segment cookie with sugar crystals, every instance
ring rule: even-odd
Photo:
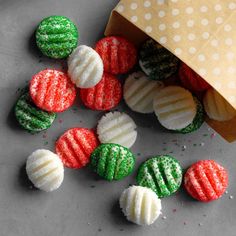
[[[150,188],[161,198],[172,195],[174,193],[180,188],[182,181],[182,169],[179,162],[176,159],[169,155],[159,155],[145,161],[139,168],[138,173],[136,178],[138,185]]]
[[[197,113],[192,123],[185,128],[181,129],[182,130],[177,130],[177,132],[185,134],[193,132],[197,130],[201,127],[204,122],[205,115],[203,106],[200,101],[196,98],[194,98],[195,102],[197,106]]]
[[[97,42],[95,49],[101,57],[103,61],[104,65],[104,71],[115,75],[118,74],[122,74],[126,73],[133,68],[137,61],[137,51],[135,47],[131,42],[126,39],[122,37],[114,36],[109,36],[104,38]]]
[[[191,93],[185,89],[181,87],[177,86],[167,86],[159,91],[156,95],[154,99],[154,110],[157,117],[162,126],[170,130],[179,130],[185,128],[192,123],[197,113],[197,106]]]
[[[204,107],[206,112],[209,117],[210,118],[217,121],[226,121],[230,120],[236,116],[236,110],[224,99],[222,95],[220,95],[217,91],[213,89],[209,89],[204,96],[203,101]]]
[[[181,83],[185,88],[195,92],[201,92],[206,90],[210,88],[211,86],[199,75],[184,63],[182,62],[180,67],[179,70],[179,76]]]
[[[150,189],[145,187],[137,186],[131,186],[123,191],[120,197],[119,201],[121,210],[127,218],[127,220],[128,220],[136,224],[144,226],[153,224],[158,217],[160,216],[162,207],[161,205],[161,201],[154,192]]]
[[[29,88],[31,98],[36,106],[43,110],[50,112],[62,112],[69,108],[73,103],[75,99],[76,95],[76,91],[74,86],[71,82],[67,75],[61,71],[53,69],[46,69],[34,75],[30,83],[30,90]]]
[[[59,157],[54,153],[48,150],[43,149],[39,149],[35,151],[28,157],[26,164],[26,171],[29,178],[35,187],[41,190],[48,192],[50,192],[59,188],[63,181],[64,177],[64,168],[62,163]]]
[[[117,106],[121,100],[122,98],[122,87],[120,81],[114,76],[110,74],[104,72],[102,80],[95,86],[91,88],[84,89],[80,89],[80,97],[85,106],[93,110],[109,110]]]
[[[40,132],[40,131],[48,129],[52,124],[56,117],[56,113],[47,112],[39,109],[33,104],[29,95],[27,91],[19,98],[15,106],[15,115],[17,120],[22,127],[27,130],[34,133],[35,132]]]
[[[149,80],[148,78],[143,72],[139,71],[140,72],[131,73],[133,74],[129,75],[125,82],[124,87],[124,99],[126,103],[130,108],[132,110],[141,113],[152,113],[153,111],[153,99],[159,89],[164,87],[164,85],[162,82]]]
[[[56,141],[55,148],[56,152],[62,161],[65,166],[69,168],[74,168],[78,169],[83,167],[87,165],[90,161],[90,155],[99,144],[98,140],[94,131],[84,128],[73,128],[68,130]]]
[[[166,79],[177,72],[179,64],[179,59],[170,52],[165,48],[156,42],[152,39],[148,39],[150,40],[145,41],[141,47],[139,53],[139,64],[144,73],[148,75],[148,79],[149,78],[153,80],[164,80]]]
[[[185,174],[184,179],[184,186],[188,193],[194,198],[199,201],[206,202],[212,201],[217,199],[221,197],[225,191],[228,185],[228,174],[225,168],[213,160],[200,160],[192,165]]]
[[[36,31],[36,44],[43,54],[49,57],[57,59],[65,58],[70,55],[74,48],[76,48],[78,41],[78,31],[76,26],[71,20],[64,16],[49,16],[41,21]]]
[[[135,164],[135,157],[131,151],[127,148],[117,144],[110,143],[108,144],[102,144],[97,148],[94,151],[91,155],[91,160],[90,167],[100,176],[105,179],[109,181],[122,179],[129,175],[133,172]]]
[[[129,148],[135,143],[137,136],[136,124],[134,122],[131,117],[124,113],[118,112],[110,112],[106,114],[99,120],[97,127],[97,131],[98,137],[101,143],[114,143],[122,145],[128,148]]]
[[[72,53],[68,59],[68,74],[70,77],[72,82],[79,88],[89,88],[93,87],[101,81],[103,73],[103,63],[100,57],[96,51],[90,47],[89,47],[85,45],[81,45],[76,48]]]

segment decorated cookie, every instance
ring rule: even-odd
[[[121,210],[127,218],[127,220],[128,220],[136,224],[144,226],[146,225],[150,225],[155,222],[156,219],[160,216],[162,207],[161,205],[161,201],[154,192],[150,189],[145,187],[137,186],[131,186],[123,191],[123,193],[122,193],[119,201]]]
[[[74,86],[69,79],[66,74],[60,71],[52,69],[47,69],[39,72],[38,74],[34,75],[30,83],[30,95],[32,99],[36,106],[43,110],[50,112],[62,112],[69,108],[73,103],[75,99],[76,95],[76,91]]]
[[[113,74],[122,74],[126,73],[133,68],[136,63],[137,59],[137,51],[135,47],[132,43],[125,39],[121,37],[114,36],[110,36],[102,39],[97,43],[95,49],[101,57],[103,61],[104,65],[104,71]]]
[[[32,102],[28,93],[28,92],[24,94],[23,94],[18,100],[15,106],[15,115],[17,120],[22,127],[27,130],[31,132],[40,132],[40,131],[48,129],[56,118],[56,114],[55,113],[51,113],[38,109]]]
[[[53,58],[58,59],[65,58],[70,55],[73,50],[77,45],[78,39],[78,31],[75,25],[71,20],[64,16],[51,16],[42,20],[38,27],[36,31],[36,42],[38,47],[44,55]]]
[[[127,105],[134,111],[141,113],[152,113],[153,111],[153,98],[160,88],[164,87],[163,83],[159,81],[152,81],[148,79],[146,75],[142,72],[136,72],[132,74],[126,79],[124,86],[124,99]]]
[[[109,110],[117,106],[122,98],[122,89],[120,81],[114,76],[110,74],[104,73],[103,76],[102,80],[94,87],[86,89],[80,89],[80,95],[81,99],[84,104],[84,105],[93,110]]]
[[[192,123],[185,128],[181,129],[182,130],[178,130],[176,131],[184,134],[185,134],[193,132],[197,130],[201,127],[204,122],[204,111],[203,107],[201,103],[198,99],[194,98],[195,101],[197,106],[197,113]]]
[[[101,143],[116,143],[124,146],[128,148],[129,148],[135,143],[137,136],[136,125],[132,119],[131,117],[124,113],[118,112],[109,112],[102,117],[98,123],[97,127],[97,131],[98,137]]]
[[[185,89],[181,87],[177,86],[169,86],[160,90],[156,95],[154,99],[154,110],[157,117],[162,126],[170,130],[179,130],[185,128],[192,123],[197,113],[197,107],[193,97],[191,93]]]
[[[59,188],[63,181],[64,177],[64,168],[62,163],[58,156],[52,152],[48,150],[43,149],[39,149],[35,151],[28,157],[26,164],[26,170],[28,177],[35,187],[41,190],[48,192],[50,192]]]
[[[179,71],[179,77],[181,81],[181,83],[185,88],[195,92],[201,92],[206,90],[210,88],[211,86],[200,76],[184,63],[181,63],[181,65]]]
[[[182,180],[182,169],[178,161],[172,157],[168,155],[161,155],[152,158],[144,162],[140,167],[136,178],[138,185],[150,188],[161,198],[168,196],[176,192],[179,188],[181,184]]]
[[[74,168],[78,169],[83,167],[87,165],[90,161],[90,156],[91,154],[98,145],[99,143],[95,134],[93,131],[85,128],[73,128],[68,130],[56,141],[55,148],[56,152],[62,161],[65,166],[69,168]]]
[[[68,60],[68,74],[70,77],[72,82],[79,88],[89,88],[93,87],[97,84],[99,83],[102,78],[103,72],[103,63],[100,57],[96,51],[90,47],[89,47],[85,45],[80,45],[82,46],[77,47],[70,56]]]
[[[147,74],[149,79],[156,80],[163,80],[169,77],[175,73],[177,72],[178,68],[179,59],[176,57],[170,52],[162,46],[151,39],[149,39],[142,45],[140,50],[139,57],[139,64],[144,73]]]
[[[91,156],[91,161],[90,165],[93,170],[94,171],[100,176],[105,179],[110,181],[115,180],[119,180],[131,174],[134,168],[135,164],[135,157],[130,150],[120,145],[116,144],[102,144],[97,148],[95,150]]]
[[[207,202],[215,200],[221,197],[225,191],[228,185],[228,174],[226,169],[213,160],[202,160],[193,164],[187,171],[184,177],[184,184],[185,188],[190,195],[194,198],[200,201]]]
[[[203,101],[204,107],[206,112],[209,117],[210,118],[217,121],[226,121],[230,120],[236,116],[236,110],[220,95],[217,91],[213,89],[208,89],[203,99]]]

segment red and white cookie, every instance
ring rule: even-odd
[[[117,106],[122,98],[122,87],[120,81],[114,76],[110,74],[104,72],[102,80],[94,87],[86,89],[80,89],[80,97],[85,106],[93,110],[109,110]]]
[[[207,202],[215,200],[221,197],[225,191],[228,185],[228,174],[226,169],[213,160],[202,160],[193,164],[187,171],[184,177],[184,184],[185,188],[190,195],[194,198],[200,201]]]
[[[211,86],[199,75],[195,72],[189,67],[184,63],[182,63],[179,70],[179,76],[182,86],[192,91],[197,92],[201,92],[206,90],[210,88]]]
[[[110,36],[102,39],[97,43],[95,49],[103,60],[104,67],[104,71],[113,74],[122,74],[126,73],[131,69],[133,68],[137,61],[137,51],[134,45],[130,42],[124,38],[115,36]]]
[[[73,128],[68,130],[56,141],[55,148],[57,154],[60,158],[65,166],[69,168],[81,168],[85,166],[89,163],[91,154],[94,150],[99,144],[99,142],[94,131],[84,128]]]
[[[30,95],[32,99],[36,106],[43,110],[50,112],[62,112],[69,108],[73,103],[75,99],[76,95],[76,91],[74,86],[66,74],[61,71],[53,69],[46,69],[34,75],[30,83]]]

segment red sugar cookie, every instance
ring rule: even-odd
[[[225,191],[227,187],[228,183],[228,174],[226,170],[220,165],[213,160],[202,160],[193,164],[187,171],[184,177],[184,185],[188,193],[194,198],[200,201],[207,202],[215,200],[220,198]]]
[[[110,36],[102,39],[96,44],[95,49],[98,53],[102,59],[104,64],[104,71],[113,74],[121,74],[126,73],[131,69],[133,68],[137,61],[137,51],[135,47],[132,43],[125,39],[121,37],[114,36]]]
[[[62,112],[68,108],[72,105],[76,96],[76,91],[74,86],[66,74],[61,71],[52,69],[47,69],[40,72],[33,76],[32,80],[30,82],[30,95],[35,105],[43,110],[50,112]]]
[[[122,97],[122,87],[120,81],[114,76],[110,74],[104,72],[102,80],[94,87],[86,89],[80,89],[80,95],[82,102],[83,100],[84,105],[93,110],[109,110],[117,106],[120,101]]]
[[[204,91],[210,88],[211,86],[200,76],[184,63],[182,63],[179,70],[179,75],[181,83],[184,87],[192,91],[197,92]]]
[[[55,148],[57,154],[60,158],[65,166],[69,168],[81,168],[88,164],[90,161],[90,155],[99,144],[99,142],[96,136],[94,131],[84,128],[73,128],[68,130],[56,141]]]

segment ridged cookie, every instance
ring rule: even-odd
[[[121,210],[122,209],[123,214],[128,218],[126,219],[136,224],[144,226],[146,225],[150,225],[155,222],[156,219],[160,216],[162,207],[161,205],[161,201],[154,192],[150,189],[145,187],[137,186],[131,186],[123,191],[119,200]]]
[[[126,79],[124,86],[123,95],[124,93],[124,99],[127,105],[134,111],[141,113],[152,113],[153,111],[153,99],[156,94],[160,88],[164,87],[163,83],[159,81],[153,81],[149,80],[147,76],[142,72],[136,72],[132,74]]]
[[[153,80],[163,80],[169,77],[175,73],[178,69],[179,59],[176,57],[170,52],[162,46],[153,40],[149,39],[142,45],[139,54],[139,64],[144,73],[148,75],[148,79],[149,78]]]
[[[213,160],[202,160],[193,164],[187,171],[184,177],[184,184],[185,188],[190,195],[194,198],[200,201],[207,202],[215,200],[221,197],[225,191],[228,185],[228,174],[226,169]]]
[[[220,95],[217,91],[213,89],[208,89],[203,99],[203,101],[204,107],[206,112],[209,117],[210,118],[217,121],[226,121],[230,120],[236,116],[236,110]]]
[[[126,73],[133,68],[136,63],[137,59],[137,51],[134,45],[123,37],[114,36],[110,36],[102,39],[96,44],[95,49],[101,57],[103,61],[104,65],[104,71],[115,75],[118,74],[122,74]]]
[[[18,99],[18,100],[15,106],[15,115],[17,120],[22,127],[27,130],[31,132],[40,132],[40,131],[48,129],[52,124],[56,117],[56,113],[51,113],[38,109],[32,102],[28,93],[28,92],[24,94]]]
[[[181,83],[185,88],[195,92],[201,92],[206,90],[210,88],[211,87],[205,80],[189,67],[184,63],[182,62],[180,67],[179,70],[179,76]]]
[[[91,88],[84,89],[80,89],[80,97],[85,106],[93,110],[109,110],[117,106],[121,100],[122,98],[122,87],[120,81],[114,76],[110,74],[104,72],[102,80],[95,86]]]
[[[124,113],[118,112],[111,112],[106,114],[102,117],[98,123],[97,127],[97,131],[98,137],[101,143],[114,143],[122,145],[128,148],[129,148],[135,143],[137,136],[136,124],[134,122],[131,117]]]
[[[64,16],[51,16],[42,20],[38,27],[36,31],[36,42],[38,47],[44,55],[53,58],[58,59],[65,58],[70,55],[73,50],[77,45],[78,41],[78,31],[75,25],[71,20]]]
[[[62,112],[69,108],[73,103],[75,99],[76,95],[76,91],[74,86],[71,82],[67,75],[61,71],[53,69],[46,69],[34,75],[30,83],[30,94],[31,98],[36,106],[43,110],[50,112]]]
[[[97,84],[99,83],[102,78],[103,72],[103,64],[102,60],[96,51],[90,47],[89,47],[85,45],[81,45],[74,50],[70,56],[68,60],[68,74],[70,77],[72,82],[79,88],[89,88],[93,87]]]
[[[62,161],[65,166],[69,168],[77,168],[75,169],[81,168],[87,165],[90,161],[90,156],[91,154],[98,145],[99,143],[94,131],[84,128],[73,128],[68,130],[56,141],[55,148],[56,152]]]
[[[43,149],[39,149],[35,151],[28,157],[26,164],[26,171],[28,176],[30,180],[34,185],[37,188],[47,192],[50,192],[59,188],[63,181],[64,177],[64,168],[62,163],[58,156],[52,152],[48,150]]]
[[[194,98],[195,102],[197,106],[197,113],[192,123],[185,128],[181,129],[182,130],[177,130],[177,132],[185,134],[193,132],[197,130],[201,127],[204,122],[204,110],[202,105],[200,101],[196,98]]]
[[[90,165],[93,170],[100,176],[105,179],[109,181],[122,179],[132,173],[133,170],[135,165],[135,157],[130,150],[120,145],[116,144],[102,144],[97,148],[95,149],[91,156],[91,163]]]
[[[177,191],[180,187],[182,182],[182,169],[178,161],[172,157],[168,155],[161,155],[152,158],[144,162],[140,167],[136,178],[138,185],[150,188],[161,198],[171,195]]]
[[[181,87],[177,86],[169,86],[160,90],[156,95],[154,99],[154,110],[157,117],[162,126],[170,130],[177,130],[185,128],[192,123],[197,113],[197,107],[193,97],[191,93],[185,89]]]

